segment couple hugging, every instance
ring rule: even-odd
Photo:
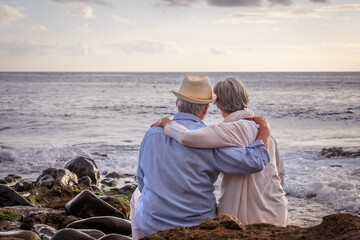
[[[213,93],[210,82],[207,76],[199,74],[189,74],[184,79],[179,90],[172,91],[177,98],[176,103],[178,110],[172,121],[166,117],[160,118],[146,133],[141,144],[137,174],[138,187],[131,198],[131,215],[133,240],[153,233],[171,228],[198,225],[202,222],[221,214],[229,214],[239,218],[244,225],[256,223],[269,223],[281,226],[285,226],[287,222],[287,200],[283,191],[284,179],[284,166],[275,141],[270,135],[270,127],[264,118],[255,116],[247,107],[250,100],[247,89],[238,79],[228,78],[215,84]],[[207,127],[202,120],[206,117],[210,102],[215,102],[224,118],[224,122]],[[222,175],[221,196],[217,206],[214,192],[214,184],[220,174]]]

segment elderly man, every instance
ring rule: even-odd
[[[230,147],[215,149],[200,149],[187,147],[177,142],[173,139],[163,134],[163,129],[159,127],[153,127],[148,130],[141,144],[137,175],[138,189],[134,194],[131,202],[132,208],[132,217],[134,219],[134,208],[136,208],[135,221],[132,219],[133,233],[133,240],[142,237],[141,232],[145,235],[172,228],[186,226],[193,226],[216,216],[216,199],[214,193],[214,184],[220,172],[243,175],[260,172],[269,161],[269,157],[263,142],[268,146],[270,139],[270,129],[265,121],[263,121],[256,141],[250,147]],[[179,111],[172,119],[190,129],[198,129],[206,126],[202,121],[206,116],[209,105],[215,98],[208,77],[200,74],[189,74],[184,79],[179,90],[172,91],[177,97],[176,105]],[[136,204],[141,195],[141,200]],[[136,230],[137,226],[141,231]]]

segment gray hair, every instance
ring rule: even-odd
[[[179,98],[177,98],[177,107],[179,112],[188,113],[192,114],[196,116],[198,116],[205,108],[207,104],[201,104],[191,103],[183,100]]]
[[[226,113],[230,113],[247,108],[250,101],[249,93],[245,85],[239,80],[231,77],[221,81],[217,82],[214,87],[214,92],[217,96],[215,103],[221,107]]]

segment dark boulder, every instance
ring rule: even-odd
[[[107,186],[111,187],[115,187],[117,185],[117,181],[113,179],[106,178],[102,180],[101,183]]]
[[[133,238],[119,234],[110,234],[108,235],[107,235],[97,240],[130,240]]]
[[[36,182],[27,181],[23,180],[24,181],[17,182],[14,187],[14,190],[18,192],[28,191],[34,188],[36,184]]]
[[[65,168],[76,174],[78,178],[80,178],[84,176],[89,176],[94,184],[97,184],[100,177],[100,173],[98,168],[94,160],[88,157],[82,156],[83,157],[78,157],[74,159],[73,159],[65,165]]]
[[[96,239],[98,239],[104,236],[105,236],[105,232],[104,234],[103,232],[96,229],[77,229],[77,230],[82,232]]]
[[[94,240],[96,239],[78,230],[70,228],[66,228],[59,231],[53,236],[51,240],[68,240],[72,239],[77,240]]]
[[[106,176],[104,177],[109,178],[114,178],[118,179],[122,177],[119,173],[115,172],[110,173],[106,174]]]
[[[11,231],[5,232],[0,232],[0,239],[9,239],[18,240],[16,239],[25,240],[41,240],[39,236],[34,232],[27,230],[15,230]]]
[[[43,224],[35,224],[34,226],[33,224],[32,231],[34,231],[41,239],[42,240],[49,240],[56,234],[57,230],[54,228],[50,226]]]
[[[85,176],[81,177],[78,181],[78,183],[84,185],[88,187],[91,187],[92,180],[91,179],[89,176]]]
[[[116,233],[124,235],[130,235],[131,233],[131,225],[130,221],[115,217],[107,216],[103,216],[105,217],[93,217],[81,220],[76,221],[68,225],[67,228],[86,229],[96,229],[101,231],[105,233],[106,234]]]
[[[96,216],[113,216],[123,218],[125,217],[123,213],[118,210],[99,198],[91,192],[87,190],[84,190],[65,205],[65,208],[67,213],[75,216],[84,218]]]
[[[42,174],[37,178],[37,181],[36,186],[38,187],[45,186],[49,188],[53,187],[54,186],[59,186],[63,187],[68,186],[72,186],[78,184],[78,179],[76,175],[68,170],[69,169],[61,169],[49,168],[45,170],[44,170]]]
[[[23,205],[27,206],[31,206],[31,204],[23,197],[18,193],[9,187],[5,185],[0,185],[0,207],[8,206]]]

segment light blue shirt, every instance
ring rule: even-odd
[[[262,141],[256,141],[249,147],[229,147],[214,149],[201,149],[193,148],[182,145],[171,138],[163,134],[163,128],[153,127],[148,130],[141,144],[137,175],[138,188],[142,194],[142,197],[135,214],[135,223],[145,235],[172,228],[186,226],[193,226],[216,216],[216,199],[214,193],[214,184],[220,172],[244,175],[262,171],[270,159]],[[176,122],[183,125],[189,129],[197,129],[207,127],[201,120],[192,114],[184,113],[177,113],[174,118]]]

